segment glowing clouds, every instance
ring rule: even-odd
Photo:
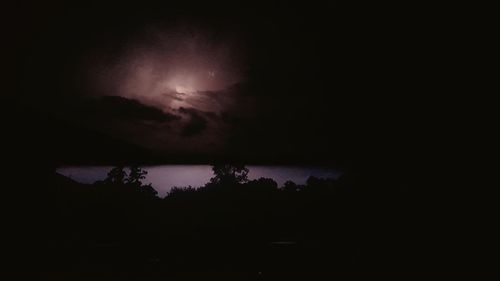
[[[191,74],[187,74],[185,75],[174,75],[166,82],[167,86],[168,87],[178,93],[191,94],[198,91],[202,91],[204,87],[204,86],[195,75]]]
[[[212,111],[214,103],[203,93],[221,91],[228,88],[237,83],[242,81],[242,61],[241,50],[237,49],[235,42],[228,39],[220,39],[209,32],[191,28],[182,27],[163,31],[150,28],[129,41],[129,44],[122,53],[115,55],[116,59],[111,63],[96,61],[97,69],[106,69],[104,74],[102,70],[93,76],[94,84],[99,89],[95,91],[107,95],[116,95],[136,99],[144,103],[166,110],[187,107]]]
[[[175,89],[177,93],[181,93],[188,94],[196,92],[193,88],[184,86],[175,86]]]
[[[138,146],[159,154],[172,155],[216,155],[232,151],[236,146],[232,143],[241,139],[242,133],[251,121],[257,118],[257,102],[249,87],[250,82],[245,79],[246,66],[245,62],[243,38],[233,33],[229,35],[220,30],[214,32],[198,29],[177,28],[173,29],[150,29],[142,29],[133,36],[128,35],[126,40],[114,41],[118,46],[100,46],[87,56],[82,66],[89,80],[85,91],[96,98],[89,101],[81,111],[75,111],[75,116],[88,127],[96,131]],[[102,96],[120,96],[109,98],[102,98]]]

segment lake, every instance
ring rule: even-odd
[[[163,165],[159,166],[143,166],[142,168],[148,172],[143,183],[147,184],[151,183],[160,197],[165,197],[172,187],[187,187],[185,186],[199,187],[208,182],[213,175],[212,169],[210,165]],[[261,177],[272,178],[277,182],[280,188],[286,181],[290,180],[298,184],[305,184],[306,180],[311,176],[336,179],[342,174],[339,171],[329,167],[307,166],[256,166],[251,165],[246,166],[249,170],[248,177],[250,180],[257,179]],[[57,172],[78,182],[90,184],[96,181],[105,179],[112,166],[77,166],[59,167]]]

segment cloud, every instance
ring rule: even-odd
[[[169,122],[181,118],[171,113],[165,112],[155,107],[151,106],[145,105],[136,100],[115,96],[106,96],[101,98],[93,100],[84,106],[84,110],[95,113],[102,116],[118,118],[128,120],[136,120],[160,122]]]
[[[101,96],[83,99],[63,106],[64,110],[63,118],[121,141],[133,144],[152,152],[155,156],[170,159],[176,155],[191,155],[207,157],[217,157],[237,150],[251,146],[249,141],[257,136],[258,130],[252,129],[252,122],[258,119],[254,113],[255,102],[252,96],[243,92],[249,88],[244,84],[239,84],[220,91],[203,91],[188,93],[169,91],[164,92],[163,98],[178,101],[177,107],[161,106],[130,98],[119,96]]]
[[[105,48],[98,50],[88,58],[84,67],[89,86],[87,91],[92,95],[106,95],[110,94],[138,100],[142,103],[164,109],[168,108],[193,107],[203,110],[217,111],[226,104],[211,94],[225,89],[236,83],[244,80],[244,57],[237,39],[230,36],[214,36],[220,32],[210,31],[200,26],[192,25],[181,25],[168,28],[151,25],[143,28],[136,34],[130,35],[127,46],[120,51],[112,54],[107,53]],[[105,59],[112,56],[113,60]]]
[[[205,118],[201,116],[201,112],[194,109],[192,109],[180,108],[179,111],[183,113],[188,114],[190,119],[187,123],[183,128],[180,134],[184,137],[193,137],[193,136],[201,134],[207,127],[208,122]]]

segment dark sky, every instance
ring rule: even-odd
[[[49,145],[56,163],[73,164],[92,162],[103,164],[119,161],[159,162],[163,163],[229,161],[264,163],[349,165],[356,161],[396,161],[419,153],[429,135],[422,133],[422,123],[432,109],[429,87],[419,82],[426,77],[427,41],[422,40],[422,29],[425,25],[416,10],[394,5],[310,1],[294,4],[283,1],[248,2],[192,1],[86,1],[79,4],[44,1],[13,6],[10,21],[15,62],[12,68],[15,75],[12,94],[6,94],[18,108],[19,124],[27,140],[36,135],[41,138],[34,144]]]

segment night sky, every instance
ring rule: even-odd
[[[429,134],[422,134],[422,123],[432,114],[431,89],[419,82],[427,70],[425,44],[416,28],[423,26],[412,11],[404,9],[397,15],[381,5],[361,5],[332,1],[325,3],[292,4],[284,1],[237,3],[214,1],[144,1],[138,2],[116,1],[89,1],[77,4],[50,2],[20,4],[12,8],[17,16],[11,32],[15,39],[12,49],[15,54],[13,94],[8,96],[20,121],[15,126],[24,136],[26,146],[57,164],[110,164],[118,162],[162,163],[209,163],[217,161],[231,161],[259,164],[318,164],[346,166],[362,162],[393,163],[419,155],[428,141]],[[32,146],[31,136],[37,136],[37,143],[46,148],[42,151]]]
[[[439,268],[446,277],[462,262],[478,254],[469,254],[463,241],[477,242],[465,229],[477,233],[477,226],[467,227],[465,220],[477,220],[474,213],[458,211],[453,205],[471,207],[475,201],[475,184],[462,193],[453,182],[471,173],[467,169],[483,162],[466,160],[468,154],[480,155],[486,148],[480,129],[488,127],[492,110],[476,110],[487,100],[481,97],[485,68],[467,65],[467,60],[491,62],[466,34],[485,32],[472,26],[472,11],[456,11],[461,3],[352,1],[203,1],[128,0],[92,1],[32,0],[2,4],[1,25],[2,52],[1,117],[2,160],[6,167],[3,185],[7,193],[9,231],[14,239],[6,238],[14,248],[7,260],[20,262],[15,274],[47,272],[47,279],[69,276],[87,278],[101,272],[104,280],[116,269],[118,279],[156,280],[152,270],[160,280],[199,267],[201,273],[227,271],[228,280],[234,280],[230,266],[243,275],[255,274],[245,280],[274,280],[273,271],[300,280],[316,280],[306,274],[344,271],[351,279],[356,272],[398,279],[418,273],[426,277]],[[247,184],[234,184],[221,174],[201,192],[187,190],[160,202],[149,187],[137,189],[136,182],[123,185],[119,172],[114,182],[102,182],[89,188],[64,176],[88,183],[105,177],[109,167],[143,167],[150,173],[143,183],[153,183],[163,197],[173,185],[204,185],[219,164],[250,167],[249,178],[272,177],[279,186],[267,179]],[[310,176],[335,179],[328,181],[312,178],[305,187],[276,189],[287,179],[302,184]],[[294,241],[298,244],[274,245],[273,241]],[[470,263],[458,268],[477,273]],[[481,83],[474,82],[469,72],[481,77]],[[449,187],[444,197],[437,190]],[[456,200],[455,195],[466,195],[466,200]],[[456,222],[459,227],[441,232]],[[275,246],[284,247],[276,257]]]

